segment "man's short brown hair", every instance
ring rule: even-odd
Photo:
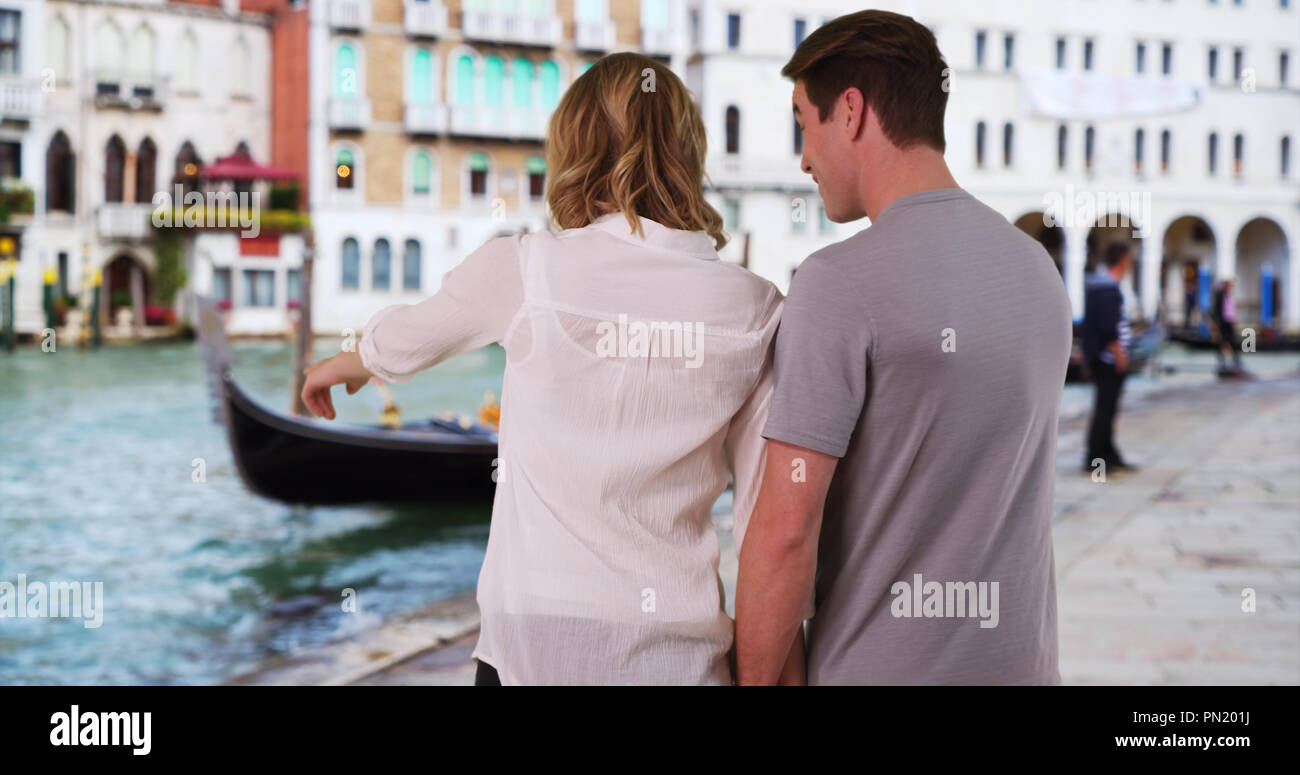
[[[803,82],[810,102],[817,107],[821,123],[826,121],[836,101],[849,87],[856,87],[878,117],[885,136],[901,149],[920,143],[942,152],[945,148],[943,123],[950,72],[929,29],[908,16],[879,10],[866,10],[835,18],[807,36],[781,71],[784,77]]]

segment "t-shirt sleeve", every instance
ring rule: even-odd
[[[358,350],[364,366],[374,375],[388,382],[405,383],[417,372],[455,356],[503,339],[523,300],[520,260],[524,235],[518,234],[490,240],[443,276],[441,287],[433,296],[415,304],[398,304],[383,308],[374,314],[364,328]]]
[[[865,402],[873,327],[858,290],[831,264],[814,254],[796,271],[784,307],[776,341],[774,361],[774,392],[763,436],[837,457],[844,457]]]

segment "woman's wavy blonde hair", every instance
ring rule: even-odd
[[[673,229],[708,232],[719,250],[727,243],[721,216],[703,197],[704,164],[707,142],[703,121],[689,91],[668,67],[644,55],[629,52],[606,55],[597,61],[567,89],[550,120],[545,147],[548,177],[546,197],[552,219],[561,229],[580,228],[609,213],[623,211],[634,233],[643,236],[638,215]]]

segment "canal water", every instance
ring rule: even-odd
[[[149,344],[44,353],[30,346],[0,357],[0,581],[103,581],[103,626],[88,629],[78,620],[0,618],[0,684],[210,683],[249,669],[268,657],[371,626],[383,619],[474,589],[486,544],[490,508],[292,507],[249,494],[239,479],[223,430],[216,424],[199,351],[193,344]],[[393,388],[407,419],[448,411],[475,412],[488,388],[499,394],[505,352],[493,347],[462,356]],[[285,410],[291,393],[291,352],[287,343],[235,343],[235,372],[242,386],[269,407]],[[383,402],[372,387],[350,398],[336,389],[337,422],[375,423]],[[342,613],[342,589],[355,589],[358,613]],[[199,460],[205,468],[204,482],[192,481]]]
[[[75,620],[0,618],[0,684],[208,684],[251,669],[264,660],[368,628],[386,619],[474,589],[486,542],[490,508],[378,507],[293,508],[248,493],[237,476],[225,437],[214,416],[199,351],[193,344],[155,344],[45,353],[31,346],[0,357],[0,581],[102,581],[105,599],[103,625],[92,629]],[[494,346],[455,359],[393,388],[408,420],[449,410],[473,413],[489,388],[499,395],[505,353]],[[235,343],[235,374],[245,389],[268,406],[284,411],[290,400],[291,358],[289,344]],[[1171,347],[1162,360],[1175,371],[1159,377],[1137,376],[1125,388],[1132,395],[1214,381],[1212,355]],[[374,423],[383,400],[369,387],[351,398],[335,390],[339,422]],[[1297,372],[1300,356],[1256,354],[1246,363],[1264,377]],[[1091,386],[1068,385],[1062,405],[1064,417],[1087,412]],[[341,590],[355,589],[359,612],[342,612]],[[194,482],[195,460],[205,467],[204,481]],[[317,356],[331,354],[323,341]]]

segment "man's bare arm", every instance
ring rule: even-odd
[[[797,634],[800,638],[798,649],[802,652],[802,624],[805,605],[812,591],[816,569],[816,557],[824,501],[839,458],[783,442],[770,440],[757,504],[748,524],[740,555],[736,607],[737,684],[774,684],[789,677],[785,669]]]

